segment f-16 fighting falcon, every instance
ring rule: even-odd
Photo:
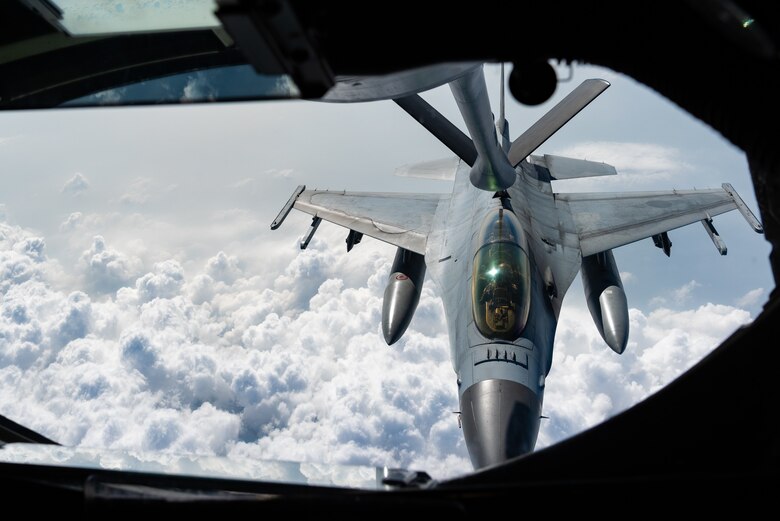
[[[309,190],[299,185],[271,227],[277,229],[292,208],[314,215],[312,225],[300,244],[305,249],[323,218],[349,229],[346,248],[351,249],[365,234],[398,247],[384,295],[382,329],[386,343],[393,344],[405,333],[417,306],[426,272],[440,288],[447,321],[452,360],[458,390],[463,431],[473,466],[479,469],[533,451],[539,430],[546,376],[551,368],[555,330],[564,296],[579,270],[590,313],[605,343],[619,355],[626,349],[629,332],[628,305],[612,249],[649,237],[669,256],[671,245],[667,231],[700,221],[722,255],[727,249],[711,222],[714,216],[737,208],[757,233],[764,230],[729,183],[717,189],[616,193],[554,193],[550,181],[617,174],[613,165],[552,155],[531,155],[546,140],[608,87],[608,81],[587,79],[514,141],[510,140],[508,123],[504,116],[503,73],[499,118],[493,119],[482,64],[445,67],[401,78],[398,82],[343,81],[325,97],[331,101],[361,101],[390,98],[436,136],[456,155],[451,160],[433,161],[408,167],[406,175],[454,178],[451,194],[376,193]],[[470,135],[464,134],[416,93],[435,85],[448,82]]]

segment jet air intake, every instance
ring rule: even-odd
[[[391,345],[401,338],[408,327],[418,304],[424,279],[426,268],[423,255],[402,248],[398,248],[384,294],[382,316],[382,329],[384,338],[387,344]]]
[[[618,354],[622,354],[627,344],[629,329],[629,323],[627,301],[620,276],[611,249],[600,253],[583,257],[581,271],[584,290],[588,308],[600,334],[609,347]]]

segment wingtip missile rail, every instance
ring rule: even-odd
[[[763,233],[763,226],[758,220],[733,187],[730,183],[723,183],[722,188],[731,196],[735,203],[737,208],[739,211],[750,225],[757,233]]]
[[[296,200],[305,189],[305,185],[298,185],[289,199],[285,204],[271,225],[271,229],[274,230],[278,229],[282,224],[285,219],[292,209],[294,204]]]

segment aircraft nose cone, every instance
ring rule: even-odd
[[[540,398],[526,386],[509,380],[498,379],[482,380],[469,387],[463,394],[460,400],[462,425],[467,446],[473,464],[476,469],[503,462],[533,450],[538,433],[541,408]]]

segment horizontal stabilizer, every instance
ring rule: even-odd
[[[617,172],[614,166],[601,162],[596,162],[546,154],[542,156],[529,156],[530,162],[536,166],[542,167],[547,169],[552,180],[558,180],[591,177],[607,175],[616,175]]]
[[[460,162],[459,158],[454,156],[446,158],[404,165],[400,166],[395,170],[394,175],[402,177],[406,177],[448,181],[454,180],[457,169]]]

